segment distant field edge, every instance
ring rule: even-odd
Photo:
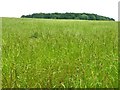
[[[82,21],[95,22],[120,22],[118,21],[111,21],[99,20],[84,20],[72,19],[52,19],[40,18],[26,18],[14,17],[0,17],[0,18],[5,19],[13,19],[26,20],[47,20],[60,21]]]

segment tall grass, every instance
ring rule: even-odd
[[[2,76],[3,88],[72,88],[70,87],[77,88],[118,88],[118,37],[117,22],[107,21],[83,21],[75,20],[77,21],[71,20],[56,20],[34,19],[25,19],[7,18],[3,18],[2,44],[2,57],[3,63]]]
[[[2,18],[0,16],[0,90],[2,87],[2,47],[1,49],[2,45]]]

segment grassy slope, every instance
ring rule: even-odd
[[[83,21],[75,20],[77,21],[71,20],[55,20],[33,19],[25,19],[7,18],[3,18],[2,44],[2,50],[3,70],[2,74],[3,76],[3,87],[29,87],[27,88],[33,87],[37,87],[41,88],[48,87],[63,87],[92,88],[98,87],[102,88],[107,87],[111,88],[112,87],[118,87],[117,83],[118,79],[118,61],[117,63],[118,57],[118,38],[117,23],[108,21]]]

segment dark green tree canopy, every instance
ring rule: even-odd
[[[21,18],[39,18],[52,19],[73,19],[86,20],[109,20],[116,21],[112,18],[111,18],[99,15],[95,14],[83,13],[66,13],[68,12],[64,13],[59,13],[55,12],[57,13],[34,13],[30,15],[22,15]]]

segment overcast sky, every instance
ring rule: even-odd
[[[1,0],[0,3],[0,17],[20,17],[21,15],[25,15],[35,13],[44,12],[44,13],[46,12],[50,13],[55,12],[69,12],[84,13],[82,12],[90,13],[94,13],[99,15],[106,16],[113,18],[116,20],[118,20],[118,1],[120,0]]]

